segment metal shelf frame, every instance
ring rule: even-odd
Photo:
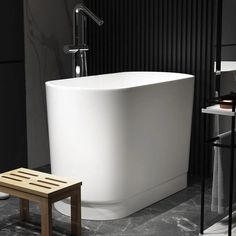
[[[206,165],[208,158],[207,152],[209,144],[223,148],[230,148],[230,158],[229,191],[229,197],[228,201],[229,205],[228,212],[228,236],[232,236],[232,215],[233,193],[233,188],[234,166],[234,155],[236,146],[235,143],[235,120],[236,114],[235,110],[236,102],[236,93],[231,93],[232,97],[232,102],[229,104],[232,105],[232,109],[223,109],[217,106],[217,109],[211,109],[215,106],[221,104],[226,104],[221,101],[220,97],[212,100],[208,102],[210,106],[202,109],[202,112],[204,116],[204,123],[203,127],[204,139],[204,148],[202,160],[201,170],[201,208],[200,231],[200,235],[204,235],[204,220],[205,188]],[[223,115],[231,117],[231,140],[230,145],[215,144],[214,142],[219,138],[217,137],[207,137],[206,130],[207,125],[207,121],[206,116],[211,114],[216,115]]]

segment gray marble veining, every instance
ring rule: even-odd
[[[25,73],[26,85],[27,125],[28,147],[28,163],[30,168],[33,168],[44,165],[49,163],[49,152],[47,126],[46,104],[45,87],[44,83],[49,80],[53,80],[67,78],[71,77],[71,56],[67,55],[63,52],[63,45],[72,43],[72,10],[74,7],[80,0],[52,0],[48,1],[36,0],[32,1],[28,0],[24,0],[24,23],[25,45]]]
[[[101,235],[106,236],[186,236],[193,236],[198,235],[199,231],[200,207],[200,184],[194,184],[186,189],[175,194],[140,211],[132,215],[122,219],[107,221],[94,221],[82,220],[82,235],[85,236]],[[1,201],[0,204],[0,235],[18,235],[40,235],[40,215],[39,206],[34,203],[30,203],[31,223],[24,223],[19,220],[18,203],[18,199],[11,197],[10,199]],[[53,209],[53,235],[70,235],[70,217],[65,216]],[[218,215],[210,211],[211,190],[208,186],[206,197],[206,228],[208,226],[217,220]]]

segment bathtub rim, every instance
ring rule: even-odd
[[[119,72],[104,74],[93,75],[84,77],[67,78],[63,79],[54,80],[46,81],[45,84],[46,88],[62,89],[66,90],[89,91],[111,91],[126,90],[143,87],[150,86],[167,83],[179,81],[189,79],[195,79],[195,76],[191,74],[173,72],[153,71],[129,71],[125,72]],[[131,86],[127,86],[125,87],[119,86],[112,88],[102,88],[96,87],[98,88],[90,87],[83,87],[78,85],[74,86],[71,86],[59,84],[61,82],[70,80],[85,80],[83,79],[89,80],[87,79],[92,80],[97,78],[98,77],[100,78],[104,76],[108,77],[110,75],[129,74],[133,74],[136,73],[145,73],[143,74],[155,73],[158,75],[164,74],[168,74],[172,76],[176,75],[180,76],[181,75],[183,76],[179,78],[174,78],[170,80],[158,82],[159,81],[142,84],[138,84],[140,85],[135,84]],[[117,78],[113,78],[114,80]]]

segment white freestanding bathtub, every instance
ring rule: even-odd
[[[162,72],[124,72],[118,73],[53,81],[46,82],[50,151],[52,174],[69,177],[82,181],[82,218],[94,220],[106,220],[124,217],[164,198],[186,187],[189,156],[194,80],[193,75]],[[56,208],[64,214],[70,214],[69,200],[67,199],[56,204]]]

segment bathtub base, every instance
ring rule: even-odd
[[[111,204],[100,204],[84,203],[82,200],[82,219],[93,220],[110,220],[117,219],[125,217],[146,207],[171,195],[187,187],[187,173],[184,174],[173,179],[169,181],[157,186],[154,188],[139,194],[122,202]],[[63,214],[70,216],[70,203],[68,199],[63,200],[54,204],[56,209]]]

